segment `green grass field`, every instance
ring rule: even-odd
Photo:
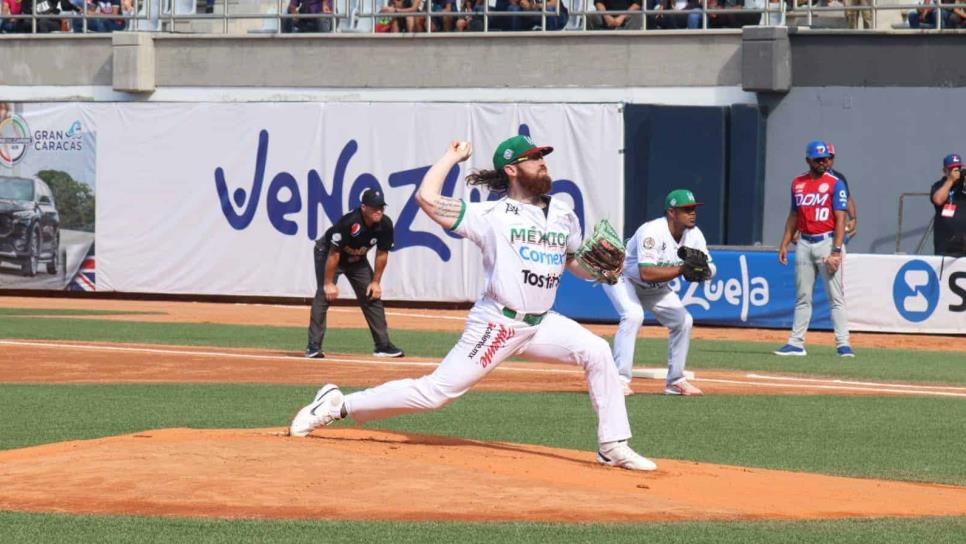
[[[696,400],[643,395],[627,399],[636,445],[647,456],[842,475],[966,485],[966,400],[955,398],[805,396],[707,396]],[[841,520],[805,522],[719,522],[611,525],[317,522],[313,521],[238,521],[0,513],[0,542],[488,542],[784,542],[963,542],[966,538],[966,518]],[[0,449],[107,436],[163,427],[232,428],[286,426],[292,412],[312,395],[314,387],[247,384],[69,385],[47,384],[0,384]],[[586,393],[504,393],[472,392],[442,411],[380,422],[372,427],[420,433],[537,444],[591,451],[595,448],[594,417]],[[732,369],[927,383],[966,384],[966,357],[961,353],[863,349],[855,360],[843,362],[828,349],[810,348],[810,357],[791,361],[771,356],[772,345],[715,341],[695,341],[688,368]],[[222,347],[247,347],[298,351],[304,342],[303,328],[121,322],[71,318],[84,312],[6,310],[0,313],[0,330],[5,338],[88,340]],[[393,339],[411,356],[439,358],[450,348],[457,334],[393,331]],[[330,351],[367,353],[372,346],[367,329],[330,329],[325,346]],[[641,340],[637,354],[640,361],[662,360],[665,342]]]

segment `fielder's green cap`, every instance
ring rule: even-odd
[[[505,166],[523,157],[528,157],[538,153],[545,155],[553,152],[553,147],[545,146],[541,147],[534,144],[530,136],[518,135],[503,141],[497,147],[493,157],[494,170],[500,170]]]
[[[665,201],[665,209],[695,206],[703,205],[703,203],[697,202],[692,192],[686,189],[676,189],[667,194]]]

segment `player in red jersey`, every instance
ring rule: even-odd
[[[816,140],[808,143],[806,150],[806,161],[809,166],[809,171],[793,179],[791,187],[791,207],[777,257],[783,265],[787,264],[787,247],[796,231],[800,233],[795,256],[796,284],[797,294],[792,332],[788,342],[773,353],[784,356],[805,356],[804,339],[811,317],[813,292],[816,274],[821,275],[829,301],[838,354],[842,357],[855,357],[849,343],[848,324],[844,296],[843,246],[847,219],[848,191],[843,181],[827,172],[832,161],[828,145],[822,141]]]

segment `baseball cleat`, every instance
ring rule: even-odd
[[[400,349],[391,343],[390,343],[382,347],[378,347],[374,350],[373,355],[377,357],[394,358],[404,357],[404,352]]]
[[[304,354],[304,358],[325,358],[325,354],[321,351],[320,347],[309,345],[307,345]]]
[[[648,459],[642,456],[637,453],[627,445],[626,440],[613,443],[609,443],[605,450],[603,444],[597,453],[597,462],[603,465],[612,466],[629,470],[650,471],[656,470],[657,465]]]
[[[290,424],[290,436],[303,437],[307,435],[315,428],[328,425],[334,421],[342,418],[341,412],[344,404],[344,396],[337,386],[331,384],[327,384],[318,390],[312,402],[300,409]]]
[[[676,383],[666,386],[664,393],[665,395],[686,396],[702,396],[703,392],[698,388],[692,385],[685,380],[681,380]]]
[[[776,355],[783,356],[806,356],[807,354],[806,350],[802,347],[794,346],[790,344],[787,344],[776,350],[772,352]]]
[[[839,357],[846,358],[854,358],[855,354],[851,347],[847,345],[843,345],[836,348],[837,353]]]

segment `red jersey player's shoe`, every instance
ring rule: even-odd
[[[790,344],[787,344],[776,350],[773,352],[775,355],[784,356],[807,356],[806,350],[802,347],[794,346]]]
[[[855,354],[851,347],[847,345],[841,345],[843,346],[838,346],[836,350],[839,357],[846,358],[855,357]]]

